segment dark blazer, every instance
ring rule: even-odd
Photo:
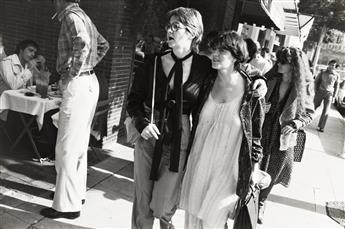
[[[156,142],[153,155],[150,179],[154,180],[158,179],[158,170],[160,163],[163,145],[163,144],[178,147],[180,147],[176,145],[171,144],[177,140],[168,127],[175,124],[169,118],[169,107],[174,100],[173,95],[171,98],[171,93],[169,95],[168,79],[163,70],[162,66],[161,57],[163,55],[158,55],[157,61],[156,78],[155,103],[154,110],[155,122],[159,129],[161,134]],[[128,98],[127,110],[129,114],[134,120],[136,128],[140,134],[149,123],[151,114],[152,92],[154,65],[155,56],[148,56],[145,60],[143,65],[137,72],[130,92]],[[210,60],[206,57],[194,53],[192,63],[190,75],[187,80],[183,85],[183,114],[191,114],[194,116],[198,107],[198,100],[200,89],[212,68]],[[179,158],[179,151],[171,150],[170,153],[170,171],[174,172],[178,172]],[[168,93],[169,97],[166,96]]]
[[[246,82],[245,93],[244,93],[240,110],[240,117],[243,131],[243,135],[238,164],[239,162],[239,174],[236,194],[241,198],[245,198],[249,190],[251,174],[252,172],[254,163],[259,162],[263,156],[261,142],[262,133],[261,131],[265,113],[263,108],[264,100],[252,96],[251,83],[251,79],[244,71],[240,71],[240,74],[245,78]],[[210,93],[217,76],[217,71],[212,71],[210,75],[205,82],[200,92],[199,101],[199,107],[193,119],[193,125],[189,150],[190,150],[195,134],[201,111]]]
[[[128,97],[127,110],[130,116],[135,119],[135,125],[140,134],[149,123],[151,112],[152,92],[154,60],[155,55],[149,55],[145,60],[143,65],[137,71]],[[197,107],[197,100],[200,88],[206,78],[208,77],[211,70],[211,65],[210,61],[207,57],[196,54],[193,55],[191,70],[188,80],[183,84],[183,103],[184,113],[195,113]],[[162,107],[166,106],[166,101],[164,101],[164,96],[166,85],[170,82],[167,82],[167,77],[163,71],[160,57],[163,55],[158,55],[157,64],[156,86],[155,95],[155,112],[159,112]]]

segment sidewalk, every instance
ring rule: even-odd
[[[47,196],[54,190],[55,176],[54,165],[40,164],[30,160],[30,152],[15,152],[9,155],[0,151],[0,229],[20,228],[130,228],[131,220],[131,211],[133,195],[133,149],[118,144],[114,144],[102,150],[89,151],[88,186],[86,203],[83,207],[81,217],[75,220],[50,220],[39,215],[39,211],[44,207],[51,206],[52,202]],[[307,140],[306,147],[301,163],[295,163],[291,186],[287,189],[278,185],[273,190],[266,209],[264,224],[259,228],[342,228],[339,224],[328,216],[326,210],[326,201],[345,201],[345,160],[338,155],[344,152],[345,124],[343,119],[337,111],[332,109],[324,134],[316,131],[317,117],[307,129]],[[184,212],[179,209],[173,219],[176,228],[183,228],[184,218]],[[157,221],[154,228],[158,228]]]

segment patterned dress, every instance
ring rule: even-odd
[[[197,128],[186,171],[183,181],[181,194],[180,207],[187,211],[186,215],[190,215],[196,219],[192,225],[187,226],[187,228],[201,228],[208,227],[217,228],[223,228],[227,220],[229,214],[233,212],[234,206],[238,198],[236,194],[236,190],[238,178],[238,159],[242,141],[243,133],[239,112],[242,99],[241,95],[226,103],[219,103],[213,99],[211,94],[210,94],[202,110]]]
[[[291,90],[288,90],[283,99],[279,102],[279,90],[282,79],[281,76],[277,82],[271,96],[267,102],[271,104],[269,112],[266,114],[262,132],[263,134],[262,142],[263,150],[264,157],[261,164],[261,169],[268,172],[271,176],[272,180],[272,185],[280,183],[286,187],[288,186],[290,182],[293,163],[293,148],[289,148],[288,150],[284,151],[279,151],[280,145],[280,138],[281,128],[280,124],[279,119]]]

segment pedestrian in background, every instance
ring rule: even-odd
[[[95,111],[99,94],[99,84],[93,69],[105,55],[109,48],[109,44],[97,30],[91,20],[79,6],[80,0],[52,0],[58,19],[61,23],[61,27],[58,42],[58,49],[56,69],[60,76],[60,87],[62,94],[62,98],[59,115],[55,166],[57,174],[55,191],[52,208],[45,208],[40,211],[42,215],[49,218],[64,218],[73,219],[79,217],[82,204],[85,200],[86,196],[87,162],[87,153],[91,124]]]
[[[270,63],[271,66],[273,66],[273,63],[271,59],[271,55],[269,49],[266,47],[262,48],[261,49],[261,56]]]
[[[260,51],[260,45],[258,41],[254,41],[250,38],[248,38],[244,40],[246,41],[249,55],[250,58],[249,59],[247,62],[256,68],[260,71],[260,75],[264,75],[272,68],[272,64],[267,60],[261,56]]]
[[[314,97],[315,110],[320,106],[323,101],[323,109],[319,120],[318,127],[318,131],[323,132],[328,118],[328,114],[332,103],[334,103],[334,100],[338,92],[339,84],[339,75],[336,71],[338,64],[336,60],[329,61],[327,69],[324,72],[322,69],[315,79],[315,99]]]
[[[305,126],[311,122],[314,111],[313,99],[314,93],[314,87],[312,75],[309,66],[307,56],[298,48],[291,47],[282,49],[277,52],[277,67],[273,67],[271,71],[266,74],[268,90],[266,97],[266,106],[269,110],[266,114],[262,132],[262,143],[264,156],[261,165],[261,169],[267,172],[271,177],[272,181],[269,187],[260,192],[259,201],[259,210],[258,223],[262,224],[264,215],[265,202],[274,185],[279,184],[288,187],[291,179],[291,175],[293,167],[293,148],[296,144],[297,132],[298,129]]]
[[[209,78],[209,83],[205,84],[201,94],[201,101],[198,114],[195,118],[198,122],[193,128],[192,145],[182,186],[180,207],[186,211],[185,218],[185,228],[226,228],[228,216],[234,216],[235,205],[239,197],[245,199],[250,189],[250,185],[258,182],[259,162],[262,156],[261,137],[261,129],[264,119],[263,98],[253,97],[251,86],[252,79],[241,68],[241,64],[247,59],[248,55],[245,41],[235,31],[227,31],[217,34],[209,43],[210,56],[212,61],[212,68],[216,70],[212,72]]]

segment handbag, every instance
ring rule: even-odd
[[[127,142],[131,144],[135,144],[139,139],[141,135],[140,134],[136,128],[135,125],[135,118],[133,118],[128,115],[125,120],[124,123],[126,128],[127,138]],[[156,77],[156,69],[157,61],[157,57],[156,55],[154,63],[153,82],[152,98],[151,109],[151,118],[150,123],[153,124],[154,122],[154,107],[155,97]]]
[[[299,129],[297,133],[297,137],[296,144],[294,147],[294,161],[297,162],[301,162],[303,154],[305,148],[306,134],[304,130],[303,129]]]
[[[250,190],[245,199],[239,199],[236,206],[235,211],[235,217],[233,227],[233,229],[255,229],[257,225],[258,209],[259,188],[252,186],[250,186]]]

